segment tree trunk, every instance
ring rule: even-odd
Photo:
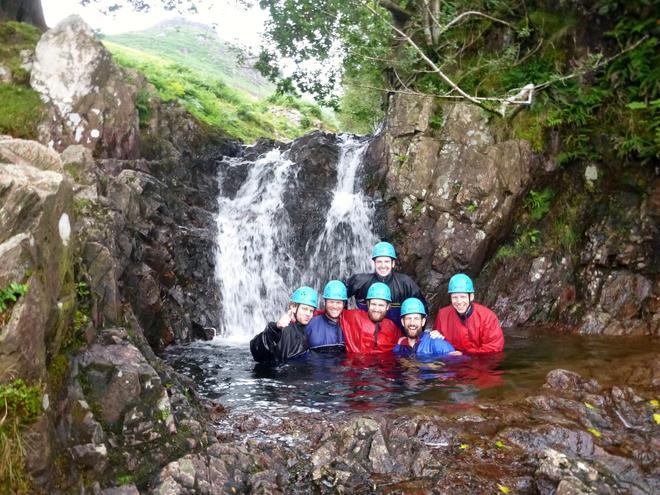
[[[0,22],[11,21],[18,21],[32,24],[43,30],[47,29],[42,7],[41,0],[0,0]]]

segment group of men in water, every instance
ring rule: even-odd
[[[430,357],[448,355],[496,353],[503,350],[504,337],[496,315],[486,307],[474,302],[474,288],[472,280],[466,274],[456,274],[449,280],[448,289],[452,304],[440,309],[430,332],[425,331],[429,307],[417,284],[407,275],[393,271],[397,258],[394,246],[387,242],[379,242],[372,249],[374,272],[353,275],[346,283],[333,279],[325,285],[323,292],[324,308],[319,312],[319,295],[312,287],[301,287],[295,290],[290,298],[288,310],[275,322],[269,322],[264,331],[251,339],[250,348],[254,361],[278,363],[303,355],[309,351],[369,354],[392,353]],[[357,309],[346,309],[350,297],[355,297]]]

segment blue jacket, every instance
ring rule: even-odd
[[[393,351],[397,354],[404,356],[408,356],[413,354],[419,357],[437,357],[445,355],[456,350],[448,341],[441,338],[432,339],[429,332],[424,332],[417,341],[414,347],[409,347],[407,338],[401,340],[399,344],[397,344]]]
[[[345,349],[345,342],[341,327],[338,322],[333,322],[323,314],[313,317],[306,327],[305,331],[310,349],[317,351],[332,351]]]

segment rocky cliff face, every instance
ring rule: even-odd
[[[0,256],[3,260],[0,270],[0,288],[5,288],[12,282],[27,285],[27,293],[15,303],[10,319],[3,318],[0,352],[0,381],[5,382],[13,375],[35,380],[47,379],[46,364],[47,354],[57,353],[62,340],[62,329],[57,323],[70,317],[73,302],[71,296],[73,283],[72,182],[62,173],[50,169],[57,168],[59,157],[39,143],[3,137],[0,142]],[[9,150],[14,158],[14,163],[6,163]]]
[[[511,228],[511,216],[529,186],[535,161],[528,143],[520,140],[498,141],[492,135],[486,118],[478,108],[463,104],[437,105],[433,98],[399,96],[393,98],[384,130],[373,142],[368,152],[369,188],[381,197],[380,210],[385,213],[383,234],[393,240],[399,250],[403,267],[413,273],[435,306],[444,301],[442,294],[451,275],[460,271],[477,273],[488,256]]]
[[[36,48],[31,81],[47,103],[49,115],[41,127],[44,144],[0,136],[0,290],[18,283],[26,291],[0,313],[0,383],[11,384],[16,377],[38,385],[43,410],[36,422],[26,426],[22,434],[32,447],[11,460],[13,472],[23,472],[23,461],[31,481],[1,478],[3,485],[51,492],[53,487],[67,491],[85,491],[117,477],[145,471],[174,459],[178,451],[189,451],[206,442],[206,429],[192,397],[189,382],[160,361],[153,352],[176,340],[210,336],[218,325],[220,302],[214,278],[215,211],[218,191],[216,158],[237,153],[239,146],[210,135],[189,115],[174,106],[152,101],[151,120],[140,130],[134,96],[139,89],[148,90],[142,78],[131,79],[116,66],[85,24],[74,16],[44,35]]]
[[[369,148],[367,186],[379,201],[381,235],[394,241],[400,253],[403,269],[415,276],[435,307],[447,303],[446,284],[452,274],[463,271],[478,279],[477,298],[492,306],[506,326],[548,322],[563,323],[581,333],[636,334],[658,334],[657,252],[658,180],[650,168],[624,172],[626,180],[618,180],[620,164],[585,164],[575,169],[556,169],[552,153],[543,156],[533,153],[527,141],[501,139],[479,109],[462,104],[437,104],[431,98],[397,95],[392,99],[385,127]],[[554,196],[539,220],[529,212],[535,208],[533,192],[550,183]]]

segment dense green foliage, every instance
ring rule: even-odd
[[[16,22],[0,23],[0,65],[9,69],[12,75],[12,81],[9,85],[0,83],[0,134],[8,134],[18,138],[35,139],[38,135],[37,125],[43,116],[44,106],[37,92],[31,89],[29,85],[29,73],[23,66],[24,62],[21,57],[21,50],[33,51],[41,33],[34,26]]]
[[[123,66],[138,69],[156,89],[160,98],[165,101],[178,101],[189,111],[203,122],[230,136],[248,142],[262,137],[279,139],[296,137],[317,128],[334,129],[333,123],[314,105],[292,99],[282,100],[275,104],[267,99],[258,101],[245,92],[230,87],[217,77],[210,76],[188,65],[185,59],[177,63],[164,56],[157,56],[116,44],[106,40],[105,45],[111,52],[116,62]],[[141,125],[146,125],[149,116],[148,95],[138,93],[137,104]]]
[[[25,284],[20,284],[15,282],[11,282],[8,286],[0,289],[0,314],[8,309],[8,304],[15,303],[18,299],[20,297],[26,294],[28,290],[28,286]]]
[[[529,83],[537,86],[535,103],[510,122],[502,124],[516,136],[530,140],[536,152],[543,150],[546,131],[557,128],[563,137],[559,163],[598,159],[613,150],[616,158],[648,161],[658,156],[660,144],[658,89],[660,74],[658,3],[651,0],[632,2],[598,0],[586,5],[579,4],[490,0],[427,2],[420,0],[377,1],[319,0],[261,0],[260,4],[269,10],[268,42],[261,55],[259,67],[267,75],[278,80],[281,90],[296,88],[313,93],[322,100],[335,99],[340,80],[347,88],[345,98],[354,99],[355,89],[375,95],[399,91],[424,93],[439,96],[456,96],[456,90],[439,74],[439,70],[469,95],[483,97],[512,95]],[[351,117],[366,126],[379,115],[380,105],[365,106]],[[285,79],[276,62],[283,55],[301,64],[295,73]],[[318,77],[324,72],[307,62],[311,59],[323,59],[326,78]],[[462,12],[479,11],[489,16],[469,15],[450,25]],[[496,111],[501,103],[484,101],[482,105]],[[342,55],[341,64],[329,64],[339,51]],[[602,143],[603,127],[608,143]],[[327,65],[335,68],[328,73]],[[396,29],[408,36],[408,41]]]

